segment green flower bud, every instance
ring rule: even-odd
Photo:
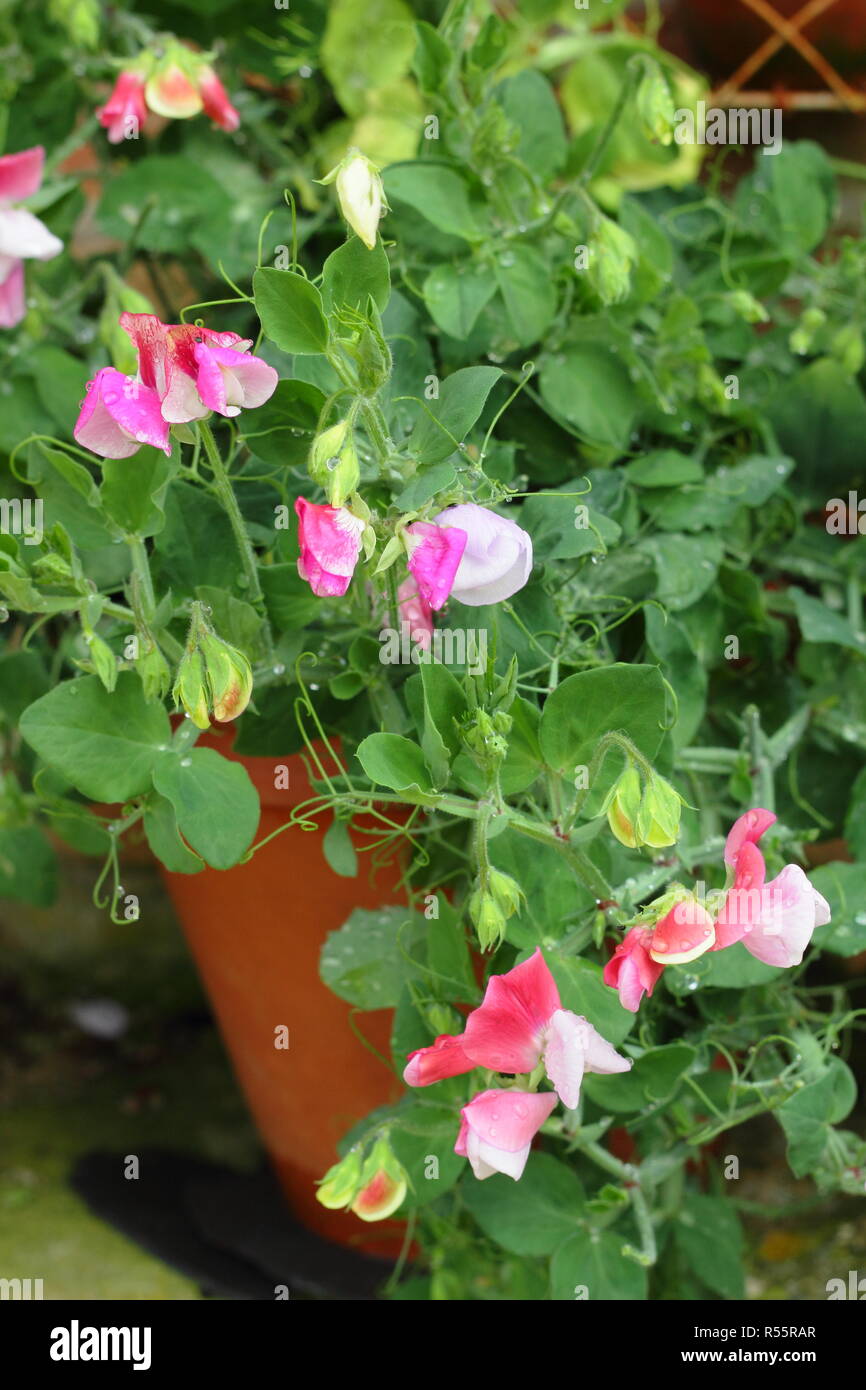
[[[318,1184],[317,1199],[322,1205],[331,1210],[350,1208],[361,1185],[362,1162],[360,1149],[355,1147],[341,1160],[330,1168]]]
[[[210,727],[205,681],[205,669],[202,654],[196,649],[185,651],[180,663],[172,692],[175,702],[182,707],[198,728],[205,729]]]
[[[611,219],[601,216],[594,229],[587,273],[590,283],[604,305],[618,303],[627,297],[631,287],[631,269],[637,259],[637,247],[632,237]]]
[[[171,683],[171,670],[162,652],[156,642],[150,636],[139,636],[139,654],[135,666],[142,683],[143,691],[146,701],[150,703],[161,702],[168,690]]]
[[[247,706],[253,689],[253,679],[250,664],[245,655],[212,632],[207,632],[200,638],[199,649],[204,661],[205,672],[214,718],[222,723],[237,718]]]
[[[804,312],[795,328],[790,335],[789,344],[791,351],[799,355],[804,355],[811,350],[817,334],[826,323],[826,314],[820,309],[816,307],[811,307]]]
[[[769,321],[769,314],[759,300],[749,292],[740,288],[724,297],[738,315],[746,322],[752,324]]]
[[[659,65],[650,59],[645,59],[643,66],[644,71],[636,95],[636,106],[639,117],[649,138],[666,146],[672,144],[676,126],[676,109],[669,85]]]
[[[320,434],[314,439],[308,463],[308,471],[312,480],[324,488],[331,506],[342,507],[348,498],[357,488],[360,481],[360,469],[349,420],[343,420]]]
[[[50,552],[36,558],[32,566],[33,577],[44,584],[62,584],[74,578],[72,567],[64,557],[55,552]]]
[[[833,355],[841,364],[846,372],[852,376],[858,375],[866,359],[866,350],[861,332],[854,323],[843,327],[835,336],[831,345],[831,351]]]
[[[675,843],[679,832],[681,797],[670,784],[653,771],[646,785],[642,790],[640,775],[634,765],[628,765],[608,795],[604,808],[611,831],[620,843],[630,848],[642,847],[661,848]]]
[[[475,929],[480,947],[483,952],[492,951],[500,945],[505,936],[507,921],[506,916],[493,897],[476,888],[470,897],[468,905],[469,915]]]
[[[502,720],[497,727],[494,716],[482,709],[477,709],[462,729],[462,737],[467,749],[481,768],[493,768],[499,765],[507,754],[508,744],[501,728]]]
[[[465,1021],[457,1011],[448,1005],[438,1001],[431,1001],[418,1007],[426,1022],[436,1037],[446,1034],[454,1034],[461,1031]]]
[[[88,646],[90,661],[96,674],[108,692],[112,692],[116,686],[118,671],[117,661],[114,653],[105,641],[97,633],[89,632],[84,635]]]
[[[408,1175],[393,1153],[389,1141],[384,1137],[377,1140],[365,1162],[361,1174],[361,1188],[352,1203],[352,1212],[364,1221],[375,1221],[387,1218],[402,1204],[408,1189]]]

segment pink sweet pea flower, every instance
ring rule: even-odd
[[[755,808],[748,811],[738,818],[729,832],[726,842],[724,856],[725,864],[732,867],[736,866],[738,854],[745,844],[755,844],[777,819],[774,813],[762,808]]]
[[[139,353],[139,372],[143,382],[159,393],[164,418],[171,423],[184,423],[203,418],[213,410],[227,417],[237,416],[241,408],[254,408],[270,398],[279,380],[277,371],[247,351],[253,343],[232,332],[217,332],[192,324],[163,324],[155,315],[124,312],[118,320]]]
[[[430,609],[435,611],[443,606],[450,595],[468,539],[466,531],[454,526],[440,526],[425,522],[415,522],[405,528],[404,534],[410,547],[408,567],[415,580],[422,599]]]
[[[815,928],[831,921],[830,905],[814,888],[800,866],[791,864],[786,866],[762,891],[762,910],[759,920],[747,927],[742,943],[752,955],[768,965],[785,968],[800,964]]]
[[[411,576],[402,582],[397,591],[399,622],[408,624],[411,639],[422,650],[428,650],[432,643],[434,629],[431,608],[419,590],[419,586],[415,579]]]
[[[603,977],[606,984],[619,991],[620,1001],[624,1008],[636,1013],[644,993],[651,997],[655,986],[665,967],[651,958],[649,950],[653,934],[651,928],[636,926],[627,933],[604,968]]]
[[[299,522],[299,548],[298,571],[302,579],[307,580],[316,596],[341,597],[347,590],[359,556],[365,523],[346,508],[335,508],[325,504],[314,504],[299,496],[294,503]]]
[[[556,1097],[552,1092],[538,1093],[490,1089],[479,1094],[461,1110],[461,1126],[455,1149],[456,1154],[467,1156],[477,1179],[485,1179],[498,1172],[508,1175],[516,1181],[522,1176],[535,1135],[556,1106]]]
[[[531,572],[533,560],[531,537],[512,521],[476,504],[466,503],[447,508],[434,519],[441,527],[458,528],[466,533],[467,539],[451,588],[451,596],[470,607],[498,603],[510,597],[525,585]]]
[[[117,144],[126,138],[136,138],[147,117],[147,108],[145,100],[145,83],[141,74],[132,70],[124,70],[119,75],[107,102],[96,113],[100,124],[107,130],[109,143]]]
[[[200,73],[198,86],[205,114],[220,128],[228,132],[233,132],[240,126],[240,115],[230,101],[225,88],[217,75],[210,66],[205,66]]]
[[[752,841],[745,840],[736,853],[734,882],[727,892],[715,923],[716,938],[713,950],[723,949],[738,942],[759,921],[762,914],[765,871],[765,861],[760,851]]]
[[[161,414],[159,396],[154,390],[111,368],[102,368],[89,384],[73,434],[78,442],[102,457],[117,459],[131,456],[144,444],[152,445],[170,455],[169,426]]]
[[[168,118],[185,119],[197,115],[203,108],[203,99],[196,84],[177,61],[164,61],[148,79],[145,88],[147,104],[151,111]],[[184,62],[194,62],[193,55],[184,56]]]
[[[586,1019],[562,1008],[556,985],[539,947],[531,957],[505,974],[489,978],[482,1005],[469,1014],[463,1034],[456,1038],[440,1037],[433,1046],[411,1053],[403,1076],[407,1084],[426,1085],[479,1066],[496,1072],[530,1073],[541,1063],[566,1108],[577,1107],[583,1072],[611,1073],[629,1070],[632,1062],[620,1056]]]
[[[25,259],[50,260],[62,251],[63,243],[48,230],[41,221],[28,211],[11,206],[33,195],[41,185],[45,150],[39,146],[0,158],[0,328],[11,328],[23,319],[26,307],[25,301],[23,263]]]

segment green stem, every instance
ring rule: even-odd
[[[773,812],[775,805],[775,796],[773,770],[766,752],[766,744],[760,721],[760,715],[756,706],[749,706],[745,712],[745,720],[748,733],[750,753],[757,804]]]
[[[255,555],[246,528],[228,473],[218,450],[209,424],[201,419],[198,423],[200,435],[214,479],[214,489],[229,520],[238,550],[246,583],[247,594],[255,606],[264,614],[264,598],[259,579]]]
[[[641,1242],[640,1250],[635,1248],[629,1244],[623,1245],[622,1254],[645,1268],[655,1264],[657,1257],[656,1238],[649,1206],[641,1189],[636,1185],[629,1189],[634,1216]]]
[[[156,603],[146,546],[140,536],[131,535],[126,538],[130,549],[132,560],[133,588],[133,609],[141,607],[141,615],[145,625],[149,626],[155,611]]]
[[[637,79],[636,70],[628,65],[617,101],[581,174],[579,182],[583,187],[590,183],[605,153],[630,98]]]
[[[393,447],[382,410],[375,401],[369,400],[361,403],[361,412],[366,430],[376,453],[380,466],[386,464],[393,451]]]

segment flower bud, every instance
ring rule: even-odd
[[[97,633],[89,632],[85,636],[93,669],[107,691],[112,692],[116,686],[118,671],[117,661],[114,653],[105,641]]]
[[[170,667],[156,642],[150,637],[145,636],[140,638],[139,655],[135,663],[142,685],[145,698],[148,703],[161,702],[169,688],[171,681]]]
[[[327,1208],[333,1210],[350,1208],[361,1185],[361,1150],[355,1146],[344,1158],[330,1168],[323,1179],[319,1180],[316,1196],[318,1201]]]
[[[252,670],[245,655],[212,632],[207,632],[200,638],[199,649],[204,661],[205,672],[214,718],[222,723],[233,720],[241,714],[249,702],[253,686]]]
[[[403,1203],[408,1187],[408,1176],[394,1154],[387,1139],[383,1137],[377,1140],[365,1162],[361,1174],[361,1190],[357,1193],[351,1208],[354,1214],[364,1221],[375,1221],[387,1218]]]
[[[201,729],[210,728],[210,723],[206,693],[204,661],[200,652],[195,648],[185,652],[179,666],[172,692],[175,703],[181,705],[196,726]]]
[[[659,65],[650,59],[645,59],[643,65],[643,76],[637,89],[636,104],[639,117],[649,138],[666,146],[672,144],[676,125],[676,110],[669,85]]]
[[[757,298],[745,289],[737,289],[726,296],[727,301],[741,319],[751,324],[769,321],[769,314]]]
[[[195,116],[203,110],[203,100],[198,88],[197,78],[200,60],[188,50],[174,43],[156,65],[145,85],[146,102],[151,111],[168,118],[185,119]]]
[[[357,488],[360,481],[360,469],[349,420],[344,420],[324,431],[314,439],[308,464],[308,471],[311,478],[326,490],[329,504],[334,507],[343,507],[346,501]]]
[[[386,205],[382,183],[377,167],[357,149],[351,149],[340,165],[321,181],[326,184],[334,180],[341,212],[346,221],[368,249],[373,250],[376,245],[378,225]]]
[[[621,775],[609,794],[604,807],[612,833],[622,844],[630,848],[642,847],[660,848],[676,843],[679,828],[681,797],[670,784],[653,771],[643,790],[638,770],[630,764]]]
[[[815,337],[826,322],[826,315],[823,310],[816,307],[809,307],[802,315],[798,323],[790,335],[789,344],[791,351],[799,355],[804,355],[810,351],[813,345]]]
[[[482,952],[492,951],[500,945],[505,936],[507,919],[501,908],[492,896],[483,892],[479,887],[470,896],[468,907],[469,915],[475,929],[479,944]]]
[[[834,337],[831,346],[832,354],[841,364],[846,373],[852,376],[858,375],[866,359],[866,351],[861,331],[853,324],[847,324]]]
[[[637,258],[637,248],[633,238],[616,223],[609,218],[601,217],[595,227],[588,269],[588,279],[604,305],[614,304],[626,298],[631,288],[631,269]]]

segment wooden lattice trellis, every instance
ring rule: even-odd
[[[840,0],[809,0],[791,19],[780,16],[769,0],[731,0],[732,6],[741,5],[765,20],[772,31],[760,46],[713,92],[712,99],[717,106],[778,107],[807,111],[842,111],[859,114],[866,112],[866,94],[851,87],[806,37],[802,31],[811,21],[835,6]],[[824,82],[825,90],[810,91],[764,90],[747,88],[746,84],[786,45],[795,49]]]

